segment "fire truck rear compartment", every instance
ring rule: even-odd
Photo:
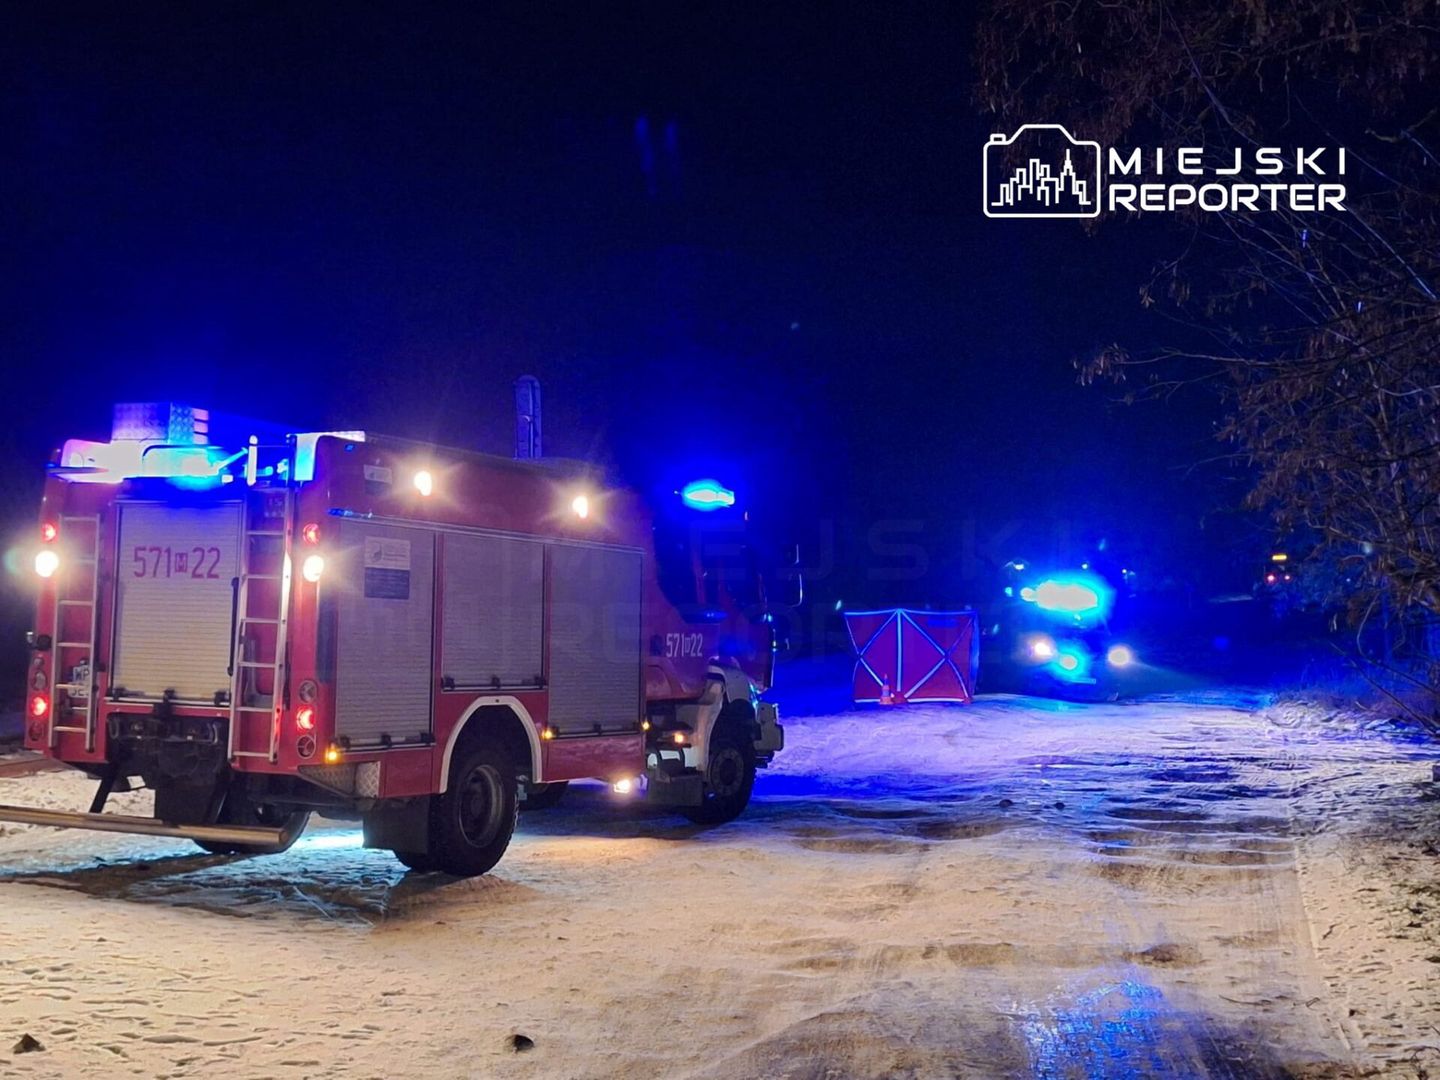
[[[227,502],[183,506],[138,502],[121,505],[116,582],[115,643],[111,684],[119,696],[215,704],[218,695],[229,695],[231,680],[231,639],[241,537],[241,502]]]

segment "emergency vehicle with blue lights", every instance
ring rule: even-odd
[[[1004,569],[1009,578],[995,631],[1004,643],[1006,667],[1020,676],[1022,687],[1029,692],[1057,693],[1063,696],[1113,697],[1125,691],[1140,669],[1135,647],[1116,634],[1114,615],[1117,593],[1133,584],[1134,576],[1128,569],[1119,569],[1115,584],[1085,561],[1079,569],[1039,574],[1027,560],[1012,560]]]
[[[772,682],[773,630],[760,559],[735,494],[715,481],[699,481],[650,504],[585,463],[541,458],[515,460],[351,431],[222,440],[218,422],[199,408],[146,404],[117,407],[111,441],[68,440],[48,470],[34,561],[40,591],[27,675],[26,746],[91,775],[99,786],[88,813],[0,806],[0,820],[189,838],[214,852],[278,853],[295,841],[312,811],[363,820],[365,845],[392,850],[408,867],[471,876],[489,871],[510,842],[518,809],[552,804],[571,780],[600,779],[620,794],[668,805],[702,823],[729,820],[747,805],[756,772],[784,745],[776,708],[759,697]],[[105,813],[108,794],[143,784],[154,791],[154,818]]]

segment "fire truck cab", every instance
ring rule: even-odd
[[[473,876],[494,867],[510,841],[518,809],[552,804],[570,781],[594,778],[707,823],[729,820],[745,809],[756,773],[784,744],[776,709],[759,697],[771,684],[774,639],[761,563],[733,493],[708,480],[653,506],[584,463],[549,459],[515,460],[355,432],[330,432],[216,442],[205,410],[147,404],[118,407],[110,442],[67,441],[46,479],[36,563],[40,590],[28,677],[26,746],[95,777],[99,790],[87,814],[0,806],[0,820],[188,837],[210,851],[267,853],[290,847],[313,811],[362,819],[366,845],[391,850],[410,868]],[[153,819],[104,813],[107,796],[139,782],[155,791]]]

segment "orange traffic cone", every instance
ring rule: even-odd
[[[883,681],[881,695],[878,702],[882,705],[892,705],[896,703],[895,699],[888,676]]]

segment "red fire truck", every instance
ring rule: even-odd
[[[755,774],[784,745],[775,707],[759,698],[771,681],[773,628],[760,561],[734,494],[713,481],[693,484],[664,504],[651,505],[583,463],[547,459],[515,460],[355,432],[311,433],[219,444],[203,410],[150,404],[118,407],[110,442],[65,442],[46,480],[35,569],[42,580],[28,673],[26,746],[93,776],[99,789],[87,814],[0,806],[0,820],[190,838],[211,852],[276,853],[293,844],[313,811],[363,820],[366,846],[390,849],[410,868],[474,876],[492,868],[508,846],[519,809],[551,805],[572,780],[594,778],[707,823],[733,819],[749,801]],[[154,818],[104,813],[107,796],[139,783],[154,791]]]

